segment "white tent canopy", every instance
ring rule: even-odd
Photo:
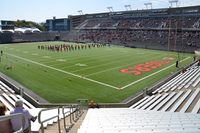
[[[1,30],[0,32],[5,33],[14,33],[14,30]]]
[[[21,28],[15,27],[14,32],[28,33],[29,33],[42,32],[37,28],[31,28],[23,27]]]
[[[10,29],[11,30],[2,30],[1,25],[0,28],[0,33],[4,33],[8,32],[15,33],[35,33],[42,32],[37,28],[31,28],[23,27],[21,28],[15,27],[14,30]]]

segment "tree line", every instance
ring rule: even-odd
[[[45,23],[38,23],[30,21],[20,20],[18,20],[14,22],[15,27],[31,27],[29,28],[33,27],[37,28],[42,31],[45,31]]]

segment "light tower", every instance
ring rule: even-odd
[[[107,7],[107,8],[109,11],[110,12],[114,12],[113,7],[109,6],[111,7]]]
[[[150,2],[146,3],[143,4],[146,6],[146,10],[147,9],[152,9],[152,3]],[[149,7],[150,7],[151,8],[149,8]]]
[[[81,15],[83,15],[83,11],[81,10],[76,11]]]
[[[124,5],[124,6],[127,11],[132,10],[131,5]]]
[[[169,2],[171,6],[170,6],[172,9],[174,3],[176,8],[177,6],[178,0],[169,0]]]

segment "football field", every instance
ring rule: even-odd
[[[65,42],[39,42],[35,43],[30,43],[8,44],[0,45],[0,50],[4,51],[2,56],[1,56],[0,71],[47,100],[53,103],[63,103],[74,102],[80,98],[92,100],[103,103],[117,103],[138,92],[143,89],[151,86],[177,70],[175,63],[178,57],[176,52],[172,52],[153,50],[134,48],[127,48],[113,45],[109,46],[93,46],[90,44],[80,44]],[[183,53],[179,54],[179,67],[183,67],[192,62],[193,56],[192,54]],[[63,46],[57,51],[49,50],[50,45],[51,47],[58,46]],[[73,49],[64,49],[63,45],[73,47]],[[44,49],[40,49],[43,45]],[[84,47],[80,46],[84,45]]]

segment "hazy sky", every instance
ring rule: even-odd
[[[133,10],[138,9],[145,9],[144,3],[152,2],[153,8],[165,8],[169,7],[169,3],[168,0],[0,0],[1,4],[0,9],[0,20],[23,20],[39,22],[45,22],[46,19],[51,19],[54,15],[58,18],[67,18],[69,14],[70,15],[78,15],[78,10],[82,10],[84,14],[103,12],[108,12],[108,11],[107,7],[112,6],[115,12],[116,11],[121,11],[125,10],[124,4],[125,5],[131,5],[131,6]],[[187,6],[200,5],[200,0],[179,0],[178,4],[179,8],[181,6]]]

